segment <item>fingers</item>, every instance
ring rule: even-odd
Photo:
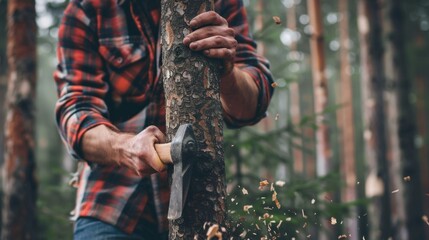
[[[191,28],[196,29],[196,30],[186,36],[183,41],[183,44],[187,45],[192,51],[202,51],[207,57],[228,60],[233,59],[236,54],[236,49],[238,44],[235,38],[235,31],[231,28],[229,28],[226,20],[215,12],[211,11],[212,12],[206,12],[199,15],[192,20],[190,24]]]
[[[164,134],[160,129],[155,126],[149,126],[142,132],[147,132],[152,135],[155,136],[156,140],[154,143],[164,143],[166,140],[166,138]]]
[[[235,55],[235,49],[219,48],[217,49],[210,49],[204,50],[203,54],[210,58],[227,59],[233,59]]]
[[[145,150],[141,152],[140,160],[145,163],[147,164],[156,171],[159,172],[165,170],[166,166],[161,160],[158,155],[155,149],[155,143],[164,143],[165,141],[165,136],[157,127],[153,126],[149,126],[141,133],[145,135],[142,140],[142,144],[144,149]]]
[[[207,11],[209,12],[205,12],[198,15],[191,20],[189,26],[193,29],[202,28],[200,27],[211,25],[228,25],[228,22],[222,17],[217,13],[213,11]]]
[[[209,26],[202,28],[198,29],[193,32],[189,34],[184,38],[183,43],[188,46],[193,43],[202,40],[207,39],[211,37],[222,37],[231,41],[235,41],[236,43],[235,36],[235,31],[231,28],[216,26]]]
[[[235,49],[237,45],[237,41],[234,39],[221,36],[214,36],[207,38],[197,41],[190,43],[189,47],[193,50],[195,51],[199,51],[208,49],[217,48],[222,48]]]

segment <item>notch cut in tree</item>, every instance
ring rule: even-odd
[[[36,239],[35,226],[36,181],[34,177],[35,161],[34,149],[35,145],[34,128],[34,103],[36,84],[36,43],[37,29],[35,19],[35,0],[9,0],[8,5],[8,44],[7,49],[9,72],[8,76],[7,105],[5,136],[6,148],[3,169],[3,187],[4,191],[2,232],[1,239],[7,240],[12,239]]]
[[[174,220],[170,220],[170,239],[205,239],[207,229],[203,227],[213,224],[225,225],[226,210],[225,203],[226,188],[225,181],[225,169],[222,144],[223,140],[223,126],[222,111],[220,101],[220,89],[218,77],[218,66],[217,62],[209,60],[200,53],[192,51],[182,43],[183,39],[191,30],[188,25],[192,18],[203,12],[214,9],[214,0],[187,1],[175,1],[161,0],[161,32],[163,69],[162,70],[166,100],[166,114],[167,136],[170,141],[181,124],[192,124],[199,151],[196,157],[186,203],[181,218]]]

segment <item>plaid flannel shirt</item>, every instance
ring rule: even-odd
[[[102,124],[119,131],[137,133],[150,125],[155,125],[165,132],[165,103],[162,82],[159,77],[160,73],[158,30],[160,15],[159,1],[127,0],[72,0],[66,9],[59,30],[59,42],[57,52],[59,63],[54,75],[58,92],[58,100],[56,106],[56,119],[59,131],[71,155],[76,159],[81,160],[81,139],[85,132],[93,127]],[[141,177],[137,176],[130,170],[117,166],[84,165],[78,186],[76,217],[83,216],[94,217],[117,227],[128,233],[132,233],[141,219],[158,225],[160,231],[165,231],[168,226],[166,215],[169,198],[169,187],[167,183],[166,173],[155,174]],[[224,17],[235,30],[238,43],[237,54],[235,60],[236,65],[251,75],[259,90],[257,113],[254,119],[240,122],[224,113],[224,119],[229,127],[239,127],[256,123],[264,117],[273,91],[271,86],[272,80],[267,60],[256,55],[256,43],[250,38],[245,9],[241,0],[217,0],[215,7],[217,12]]]

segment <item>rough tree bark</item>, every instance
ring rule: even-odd
[[[399,193],[392,196],[392,207],[391,207],[394,230],[394,239],[399,239],[403,240],[412,239],[424,239],[423,224],[421,218],[423,214],[422,199],[424,199],[424,194],[421,190],[421,182],[420,180],[418,154],[415,144],[416,130],[416,121],[414,107],[413,103],[411,102],[412,82],[408,73],[407,58],[405,51],[405,16],[403,6],[403,1],[397,0],[384,0],[383,21],[383,30],[386,41],[385,61],[386,83],[388,87],[386,96],[389,103],[388,114],[390,134],[391,168],[392,184],[396,184],[393,189],[399,189]]]
[[[162,0],[162,12],[161,20],[162,34],[163,76],[166,99],[166,109],[167,131],[168,138],[171,139],[181,124],[192,123],[200,150],[199,155],[196,159],[187,202],[181,219],[170,221],[170,239],[204,239],[207,230],[203,227],[212,224],[225,225],[226,209],[225,201],[226,189],[222,142],[223,138],[223,124],[217,73],[218,69],[216,63],[208,60],[201,54],[192,52],[182,44],[183,37],[190,31],[187,23],[195,16],[202,12],[214,9],[214,0],[176,1]]]
[[[349,46],[350,37],[349,36],[349,27],[348,0],[339,0],[338,4],[339,11],[341,15],[341,19],[339,23],[340,47],[340,80],[339,103],[343,105],[338,111],[338,124],[341,130],[342,159],[341,162],[342,176],[345,181],[345,185],[342,191],[342,200],[346,202],[356,201],[356,174],[355,147],[354,149],[355,142],[354,129],[353,98],[351,71],[349,56],[350,51]],[[356,240],[359,237],[357,233],[358,228],[356,208],[352,208],[350,217],[346,221],[346,230],[345,232],[351,235],[350,239]]]
[[[1,239],[7,240],[12,239],[36,239],[35,224],[36,181],[34,177],[35,160],[34,148],[35,144],[34,131],[34,102],[36,86],[36,43],[37,29],[35,19],[35,0],[9,0],[8,5],[8,42],[7,51],[9,70],[7,96],[7,109],[5,133],[6,148],[3,175],[3,190],[4,188],[2,234]]]
[[[372,199],[368,207],[370,227],[370,234],[369,239],[388,239],[391,235],[390,197],[391,193],[389,190],[389,177],[387,161],[386,122],[384,98],[385,80],[383,62],[383,49],[381,32],[380,9],[379,1],[369,0],[360,0],[358,3],[358,22],[361,51],[362,81],[362,94],[364,114],[364,122],[365,128],[364,133],[366,158],[368,173],[366,181],[366,196]]]

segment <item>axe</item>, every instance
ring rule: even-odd
[[[184,124],[179,127],[171,143],[159,144],[155,144],[155,148],[161,160],[165,164],[174,164],[174,168],[172,178],[171,192],[169,205],[168,216],[168,220],[175,220],[181,217],[183,209],[185,205],[190,183],[193,164],[196,154],[198,151],[198,147],[191,124]]]

